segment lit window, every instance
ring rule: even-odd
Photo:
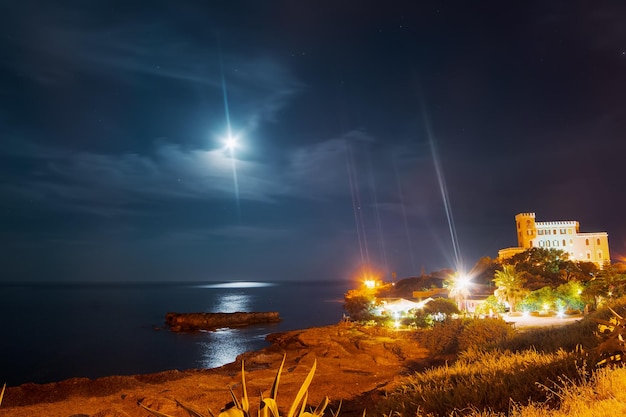
[[[570,239],[569,244],[570,242],[570,246],[573,246],[573,239]]]
[[[599,237],[597,240],[597,245],[600,245],[601,243]]]
[[[550,247],[550,241],[546,241],[546,247]]]
[[[585,242],[586,246],[589,246],[589,242],[590,243],[588,238],[587,240],[586,238]]]
[[[602,259],[602,251],[598,251],[597,257],[598,259]]]
[[[560,234],[565,234],[566,233],[566,229],[562,228],[561,230],[560,228]]]
[[[547,230],[545,230],[545,234],[548,235],[550,235],[551,234],[549,229]]]
[[[562,246],[565,247],[566,245],[566,241],[564,238],[562,241]]]
[[[567,230],[568,234],[572,234],[572,229],[569,229]]]
[[[591,259],[591,255],[590,252],[586,252],[588,253],[585,255],[587,255],[587,259]]]
[[[542,247],[544,246],[544,242],[543,241],[539,241],[539,246]]]
[[[526,220],[526,227],[529,228],[531,224],[530,220]]]
[[[557,232],[556,229],[553,229],[553,234],[555,234],[556,236]]]
[[[527,230],[527,235],[532,236],[533,235],[532,230]]]
[[[545,232],[541,229],[539,230],[538,231],[538,235],[543,235],[544,233]]]

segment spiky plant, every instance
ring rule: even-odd
[[[623,355],[626,351],[626,319],[609,307],[609,309],[613,315],[608,321],[599,318],[593,319],[599,324],[598,328],[600,335],[604,340],[596,347],[596,353],[598,356],[597,365],[602,366],[612,364],[625,363]]]
[[[325,397],[315,410],[311,412],[306,410],[306,406],[308,397],[308,388],[314,375],[316,368],[316,361],[314,361],[312,367],[300,388],[285,417],[322,417],[329,402],[328,397]],[[242,360],[242,396],[240,401],[230,386],[229,389],[231,395],[232,401],[225,406],[220,412],[217,417],[246,417],[250,417],[250,403],[246,386],[244,362]],[[284,356],[273,382],[268,399],[261,395],[257,417],[281,417],[278,409],[277,396],[279,383],[286,357]],[[176,400],[176,404],[187,411],[193,417],[207,417],[191,407]],[[138,404],[152,414],[158,417],[173,417],[152,409],[139,402]],[[216,417],[215,415],[209,408],[208,412],[210,417]],[[339,413],[333,413],[334,417]]]

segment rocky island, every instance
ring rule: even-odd
[[[281,319],[278,312],[245,312],[223,313],[180,313],[170,312],[166,314],[166,323],[172,332],[185,331],[214,330],[220,328],[231,327],[241,327],[249,325],[265,323],[275,323],[281,321]]]

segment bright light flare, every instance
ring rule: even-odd
[[[466,275],[462,275],[457,278],[457,284],[460,290],[468,289],[470,287],[471,283],[471,277],[470,277]]]
[[[240,146],[239,142],[237,137],[231,136],[229,136],[223,140],[224,146],[225,148],[231,152],[231,156],[234,150]]]
[[[364,286],[369,289],[374,289],[377,285],[377,281],[372,279],[369,279],[364,281]]]

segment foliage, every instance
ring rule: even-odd
[[[457,304],[452,300],[444,298],[436,298],[425,304],[423,311],[427,314],[441,313],[447,316],[460,313]]]
[[[555,287],[565,282],[564,277],[560,272],[568,260],[568,254],[561,250],[534,247],[515,255],[510,258],[503,260],[503,265],[513,265],[518,273],[526,280],[525,287],[531,291],[547,286]]]
[[[582,296],[584,287],[580,282],[576,281],[570,281],[566,283],[561,285],[556,289],[555,294],[565,305],[568,310],[576,310],[581,311],[584,309],[585,303]]]
[[[584,292],[587,296],[592,297],[596,304],[599,305],[611,300],[619,298],[626,295],[626,272],[620,264],[614,264],[610,265],[606,265],[602,270],[598,272],[594,279],[591,280]]]
[[[549,287],[543,287],[543,288],[533,291],[520,303],[520,307],[525,311],[529,312],[532,311],[551,311],[556,309],[556,304],[557,296],[554,290]]]
[[[468,277],[461,276],[457,273],[452,274],[449,278],[444,281],[444,288],[448,288],[449,297],[455,299],[458,306],[462,305],[463,300],[467,299],[470,294]]]
[[[502,270],[496,271],[494,278],[494,282],[497,288],[494,293],[495,297],[501,302],[506,302],[510,305],[511,312],[515,312],[517,303],[527,294],[527,290],[524,288],[525,280],[516,270],[516,267],[512,265],[504,265]]]
[[[499,318],[487,318],[483,319],[475,319],[468,322],[458,336],[458,345],[459,351],[465,351],[472,349],[484,350],[503,342],[512,338],[515,332],[505,321]]]
[[[329,402],[328,396],[323,400],[313,412],[309,412],[305,411],[308,397],[308,388],[311,382],[316,369],[316,361],[314,361],[312,367],[300,388],[290,407],[286,417],[322,417]],[[240,401],[229,386],[232,402],[226,405],[219,414],[218,417],[250,417],[250,403],[246,387],[244,364],[242,361],[241,379],[242,397]],[[278,370],[271,388],[269,397],[260,399],[257,417],[279,417],[280,413],[276,399],[280,378],[285,361],[285,356]],[[204,417],[201,413],[188,406],[176,401],[177,405],[184,409],[193,417]],[[139,402],[140,406],[152,414],[158,417],[172,417],[150,408]],[[213,412],[209,410],[210,417],[215,417]]]
[[[514,333],[513,329],[501,319],[475,319],[466,318],[462,319],[448,319],[441,322],[436,322],[430,330],[424,332],[419,336],[421,344],[434,355],[454,354],[471,348],[480,349],[486,349],[504,341],[512,337]]]
[[[421,344],[430,351],[432,355],[454,354],[458,352],[459,348],[458,339],[469,319],[447,319],[442,322],[436,322],[432,328],[420,334],[419,337]]]
[[[344,296],[344,309],[351,318],[356,321],[364,321],[374,319],[373,311],[375,299],[370,293],[356,290],[351,290]]]
[[[477,314],[485,315],[496,314],[500,314],[505,312],[505,305],[498,301],[494,294],[488,297],[481,303],[476,307],[475,312]]]
[[[489,287],[493,286],[492,280],[495,273],[501,267],[497,259],[493,259],[488,256],[480,258],[474,266],[471,271],[472,281],[476,284],[484,285]]]

